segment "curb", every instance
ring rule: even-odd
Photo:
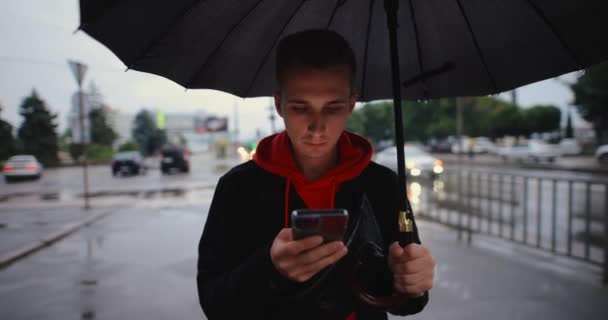
[[[5,268],[17,261],[36,252],[45,247],[47,247],[79,230],[83,227],[91,224],[113,213],[113,211],[99,213],[83,221],[68,224],[64,226],[58,231],[50,234],[34,243],[29,244],[0,256],[0,270]]]

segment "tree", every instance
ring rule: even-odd
[[[534,133],[541,133],[558,131],[560,127],[561,117],[561,112],[559,108],[549,105],[539,105],[524,109],[521,110],[521,111],[524,122],[525,133],[528,135]]]
[[[4,160],[9,158],[15,151],[15,139],[13,133],[13,126],[6,121],[0,119],[0,146],[2,146],[0,149],[0,160]],[[0,104],[0,112],[2,111],[2,107]]]
[[[573,138],[574,136],[572,123],[571,114],[570,110],[568,108],[567,115],[567,119],[565,131],[565,138]]]
[[[31,95],[25,98],[20,107],[20,115],[24,117],[22,124],[18,131],[18,136],[22,144],[23,153],[34,155],[45,165],[53,165],[58,163],[58,137],[56,131],[57,126],[54,121],[58,115],[52,114],[48,109],[45,102],[40,98],[34,89]]]
[[[119,152],[126,151],[139,151],[140,149],[139,145],[134,141],[133,140],[129,140],[119,146],[118,149]]]
[[[132,133],[133,139],[137,142],[141,149],[139,150],[145,155],[151,155],[156,153],[166,141],[166,133],[156,127],[153,116],[149,111],[144,109],[137,114],[134,120],[134,124]]]
[[[91,126],[91,139],[92,143],[111,147],[118,136],[114,129],[110,126],[108,117],[109,107],[101,105],[103,106],[92,109],[89,114]]]
[[[608,141],[608,113],[606,109],[608,106],[608,61],[589,68],[577,80],[571,87],[574,94],[574,105],[576,105],[579,112],[584,119],[591,122],[596,135],[597,143],[602,144]]]

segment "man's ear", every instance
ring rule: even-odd
[[[281,93],[278,91],[276,91],[274,95],[274,100],[276,112],[280,115],[279,116],[283,117],[282,113],[281,100]]]
[[[358,94],[354,93],[352,93],[350,98],[349,105],[349,113],[352,113],[354,109],[358,98]]]

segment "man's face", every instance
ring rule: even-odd
[[[355,105],[357,96],[352,93],[350,76],[350,72],[346,66],[336,66],[323,69],[307,69],[301,68],[288,70],[284,73],[280,91],[275,94],[275,105],[278,113],[284,120],[286,131],[294,148],[295,156],[301,159],[302,157],[313,158],[325,157],[334,151],[338,140],[344,129],[345,124]]]

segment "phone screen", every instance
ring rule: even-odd
[[[321,235],[325,242],[340,240],[342,240],[348,224],[348,211],[345,209],[300,209],[292,211],[291,221],[294,239],[298,240],[313,235]]]

